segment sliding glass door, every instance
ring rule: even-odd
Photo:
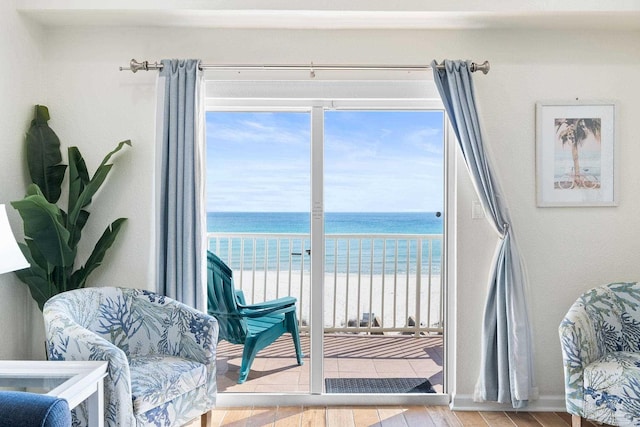
[[[242,291],[248,305],[289,296],[297,299],[297,321],[304,357],[302,366],[298,365],[293,340],[287,332],[257,353],[246,381],[237,384],[245,346],[222,340],[218,348],[218,386],[223,402],[236,403],[248,392],[254,404],[309,404],[375,402],[445,402],[444,373],[444,214],[444,113],[427,102],[308,99],[284,99],[258,93],[255,99],[211,99],[207,119],[207,209],[209,249],[231,267],[236,288]],[[441,400],[429,400],[429,396],[441,396]]]

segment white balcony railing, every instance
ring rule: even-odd
[[[325,272],[324,276],[325,304],[324,328],[326,332],[407,333],[418,335],[422,333],[443,333],[443,284],[441,273],[442,235],[358,234],[326,234],[325,239]],[[248,302],[257,302],[289,295],[298,298],[301,329],[306,330],[310,311],[310,240],[308,234],[282,234],[208,233],[208,247],[229,265],[234,272],[235,287],[242,289]]]

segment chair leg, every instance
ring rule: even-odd
[[[300,338],[298,333],[294,333],[296,334],[292,334],[292,336],[296,352],[296,356],[298,365],[303,365],[302,357],[304,356],[301,350]]]
[[[241,366],[237,383],[241,384],[245,382],[248,376],[253,361],[258,351],[257,344],[254,339],[247,338],[244,345]]]
[[[212,427],[212,415],[211,411],[207,411],[207,412],[201,415],[201,427]]]
[[[581,427],[582,425],[582,420],[581,416],[573,414],[572,415],[572,427]]]
[[[302,357],[304,356],[301,349],[300,338],[297,321],[297,319],[294,312],[286,313],[288,325],[288,330],[291,334],[296,352],[296,356],[298,365],[303,365]]]

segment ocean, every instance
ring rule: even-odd
[[[415,272],[417,266],[418,238],[396,238],[392,235],[441,235],[443,231],[443,218],[434,212],[402,213],[363,213],[327,212],[325,216],[325,273],[359,272],[372,274]],[[209,249],[215,252],[234,269],[245,268],[250,265],[257,270],[289,269],[289,263],[295,268],[308,269],[310,263],[307,251],[310,246],[308,236],[294,239],[270,239],[253,237],[246,239],[222,237],[210,240]],[[311,214],[299,212],[208,212],[207,217],[207,230],[211,233],[288,234],[309,235]],[[422,239],[422,269],[426,268],[431,258],[432,273],[439,273],[441,263],[442,239]],[[332,238],[334,234],[389,235],[384,238]]]
[[[435,212],[404,213],[363,213],[327,212],[325,216],[325,234],[332,234],[439,234],[443,233],[443,216],[437,217]],[[207,217],[207,232],[268,233],[291,233],[302,234],[309,233],[310,227],[310,214],[302,212],[208,212]]]

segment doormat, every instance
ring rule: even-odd
[[[389,394],[408,393],[436,393],[428,379],[424,378],[325,378],[326,393],[385,393]]]

